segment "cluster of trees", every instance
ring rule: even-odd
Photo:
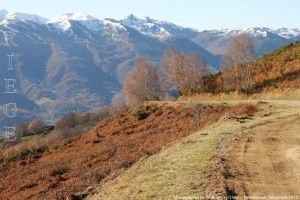
[[[47,126],[47,124],[41,119],[36,119],[31,122],[27,123],[23,123],[15,125],[15,132],[18,136],[22,137],[27,136],[40,134],[49,129],[51,129],[51,126]]]
[[[200,55],[194,54],[184,54],[169,46],[165,52],[161,63],[159,67],[155,66],[152,62],[146,59],[140,59],[136,60],[134,68],[126,77],[124,83],[124,91],[126,103],[129,107],[139,105],[142,101],[157,100],[166,97],[168,94],[170,89],[174,88],[181,94],[188,94],[205,91],[205,87],[203,79],[208,73],[207,65]]]
[[[116,104],[111,106],[105,107],[93,112],[87,113],[72,113],[56,121],[54,125],[47,125],[43,120],[39,119],[34,120],[29,123],[23,123],[15,125],[15,130],[17,134],[17,139],[15,143],[10,143],[5,145],[12,145],[17,148],[26,149],[34,143],[38,147],[51,146],[63,139],[70,138],[77,135],[85,133],[101,121],[113,116],[122,114],[128,111],[127,105],[122,104]],[[44,134],[44,137],[37,137],[28,141],[21,139],[25,136],[36,135],[38,134]]]
[[[88,113],[71,113],[60,119],[56,121],[54,125],[49,125],[41,119],[36,119],[30,122],[17,124],[15,126],[15,133],[17,134],[18,138],[28,136],[42,134],[47,134],[53,130],[64,138],[70,137],[78,134],[86,132],[92,127],[99,122],[105,119],[115,115],[121,114],[127,111],[129,109],[123,104],[117,104],[111,106],[102,108],[96,111]]]
[[[144,101],[155,100],[163,98],[168,95],[168,91],[172,88],[177,90],[182,95],[189,95],[195,93],[208,92],[212,88],[209,77],[210,73],[204,60],[199,54],[184,54],[171,47],[166,49],[159,67],[155,66],[153,63],[146,59],[138,59],[135,63],[133,70],[126,76],[124,83],[124,92],[127,106],[135,106]],[[255,58],[254,46],[249,36],[242,34],[231,39],[226,52],[222,59],[222,67],[223,65],[222,75],[223,85],[216,91],[241,90],[247,91],[251,90],[252,84],[252,74],[251,63]]]
[[[68,115],[56,121],[54,130],[64,138],[68,138],[76,135],[84,133],[88,131],[99,122],[102,121],[107,118],[112,117],[112,116],[121,114],[127,111],[127,107],[121,104],[117,104],[112,106],[102,108],[94,112],[80,114],[82,113],[71,113]]]

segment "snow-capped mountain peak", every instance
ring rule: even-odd
[[[289,39],[289,38],[296,37],[300,36],[300,30],[296,28],[295,29],[281,28],[280,29],[276,29],[275,32],[282,37]]]
[[[197,30],[176,25],[170,22],[157,20],[149,17],[145,17],[139,18],[131,14],[131,15],[126,16],[124,19],[120,20],[122,24],[138,31],[145,35],[161,40],[165,40],[174,37],[190,37],[190,36],[195,34],[198,32]]]
[[[129,16],[123,17],[125,18],[121,20],[124,21],[130,21],[131,22],[140,20],[139,19],[139,18],[132,14],[127,15]]]
[[[3,24],[8,24],[15,21],[30,22],[38,23],[41,24],[45,24],[47,23],[47,19],[46,19],[34,14],[29,14],[18,12],[9,12],[5,10],[0,10],[0,23]]]
[[[48,21],[48,24],[53,24],[64,31],[69,30],[71,27],[71,21],[77,21],[79,22],[87,28],[91,30],[96,31],[100,30],[102,26],[102,21],[101,21],[94,17],[89,15],[82,12],[77,12],[75,13],[65,13]]]
[[[300,30],[296,28],[295,29],[283,28],[277,29],[273,29],[265,27],[251,27],[253,28],[235,29],[221,29],[217,30],[207,31],[208,32],[219,35],[227,36],[231,37],[237,35],[242,34],[242,33],[250,35],[252,37],[267,37],[271,34],[272,34],[288,39],[295,37],[299,37],[300,35]]]
[[[123,19],[121,21],[122,24],[129,27],[134,29],[140,32],[145,35],[146,35],[163,40],[164,39],[171,37],[172,37],[172,34],[165,29],[165,28],[161,26],[159,21],[157,20],[152,19],[149,17],[139,18],[131,14],[132,15],[129,15]]]
[[[263,37],[267,37],[268,33],[272,33],[272,30],[268,28],[262,27],[263,28],[253,27],[255,28],[242,29],[241,31],[251,35],[252,36],[261,37],[259,36]]]

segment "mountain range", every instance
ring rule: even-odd
[[[220,70],[220,59],[230,38],[238,33],[247,33],[252,37],[258,55],[262,55],[283,45],[300,39],[300,30],[284,28],[279,29],[261,28],[252,28],[240,30],[209,30],[201,31],[176,25],[172,23],[153,19],[148,17],[140,18],[130,15],[121,20],[107,19],[101,20],[81,12],[63,14],[52,19],[46,19],[36,15],[21,13],[11,13],[0,9],[0,80],[7,78],[16,78],[17,93],[8,95],[0,99],[0,105],[10,102],[18,102],[18,107],[27,114],[20,114],[16,121],[29,120],[30,118],[41,117],[47,119],[55,119],[73,111],[85,112],[101,106],[110,104],[116,100],[116,96],[121,90],[124,77],[132,67],[135,59],[141,57],[146,57],[156,63],[160,62],[164,50],[170,45],[184,52],[197,52],[205,59],[210,68]],[[14,72],[7,71],[5,67],[8,63],[7,55],[13,55]],[[0,85],[1,97],[5,89],[4,81]]]

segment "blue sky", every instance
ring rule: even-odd
[[[145,16],[149,16],[153,18],[167,20],[177,24],[202,30],[207,29],[232,28],[244,28],[260,26],[275,28],[281,27],[294,28],[300,28],[300,0],[0,0],[0,9],[5,9],[11,11],[17,11],[29,13],[34,13],[47,18],[50,18],[66,12],[73,12],[82,11],[96,17],[101,19],[106,17],[119,19],[131,13],[140,17]]]

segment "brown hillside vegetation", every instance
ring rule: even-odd
[[[114,177],[120,171],[129,167],[140,159],[151,155],[161,150],[166,144],[174,142],[194,132],[198,124],[202,127],[217,121],[226,113],[230,112],[234,114],[242,115],[249,112],[255,112],[252,106],[244,105],[235,106],[230,108],[226,105],[212,106],[205,106],[197,105],[202,109],[197,109],[189,104],[165,104],[163,103],[144,106],[137,112],[132,112],[111,118],[100,123],[88,133],[78,137],[64,141],[43,153],[32,156],[28,156],[18,161],[2,161],[0,169],[0,199],[63,199],[67,197],[71,197],[75,199],[76,193],[100,184],[108,177]],[[200,115],[200,119],[195,117]]]
[[[267,54],[263,57],[254,62],[250,63],[251,72],[252,74],[251,89],[249,92],[250,94],[263,92],[264,91],[270,91],[278,89],[296,88],[300,88],[300,42],[298,42],[285,46],[271,53]],[[215,76],[206,77],[205,81],[207,90],[209,92],[217,93],[224,92],[228,92],[224,87],[224,78],[221,72]],[[233,83],[232,88],[239,89]],[[234,70],[230,72],[234,77]]]
[[[254,85],[254,92],[259,92],[265,87],[266,89],[271,88],[299,88],[300,86],[300,42],[286,46],[279,49],[272,53],[266,55],[261,59],[254,63],[254,77],[253,81]]]

